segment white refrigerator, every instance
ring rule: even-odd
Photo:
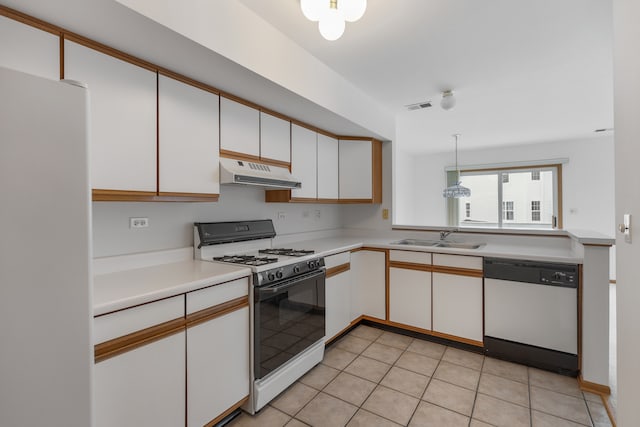
[[[92,382],[93,350],[91,341],[92,307],[90,190],[88,168],[88,92],[85,88],[65,82],[49,80],[0,67],[0,427],[35,426],[86,427],[92,425]]]

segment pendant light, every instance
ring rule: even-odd
[[[461,186],[460,175],[460,171],[458,165],[458,142],[459,134],[454,134],[455,142],[455,156],[456,178],[456,184],[448,187],[443,190],[443,197],[448,198],[454,198],[471,197],[471,191],[468,187]]]
[[[367,0],[300,0],[300,7],[305,17],[310,20],[318,23],[318,27],[321,34],[326,40],[333,41],[341,37],[345,29],[345,22],[354,22],[360,19],[364,15],[367,4]]]

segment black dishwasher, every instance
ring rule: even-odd
[[[556,263],[494,258],[484,258],[485,323],[484,350],[486,355],[573,376],[578,375],[578,293],[580,278],[579,266],[575,264]]]

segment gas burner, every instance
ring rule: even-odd
[[[301,250],[285,248],[273,248],[271,249],[265,249],[259,250],[259,254],[260,253],[275,255],[289,256],[296,257],[306,256],[315,252],[312,250]]]
[[[255,266],[259,266],[271,263],[275,263],[279,260],[275,257],[259,257],[247,255],[226,255],[228,256],[217,257],[213,257],[213,261],[218,261],[239,264]]]

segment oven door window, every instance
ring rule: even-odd
[[[324,271],[302,279],[295,279],[286,283],[273,285],[264,289],[256,289],[255,320],[256,324],[255,333],[255,375],[257,379],[264,377],[324,337],[325,333],[325,288]]]

